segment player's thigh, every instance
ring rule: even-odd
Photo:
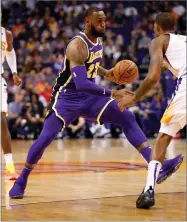
[[[50,107],[49,112],[50,112],[54,111],[55,115],[63,122],[64,126],[64,128],[68,126],[69,124],[80,116],[82,108],[84,104],[82,100],[76,100],[74,94],[67,94],[67,95],[62,92],[61,93],[57,92],[56,96],[55,94],[55,98],[53,101],[50,105]]]
[[[1,112],[1,128],[2,132],[5,132],[6,129],[8,129],[7,121],[6,117],[6,113],[5,112]]]
[[[84,108],[83,109],[81,115],[82,116],[91,121],[95,122],[100,123],[100,119],[102,115],[105,110],[109,105],[109,104],[113,102],[114,100],[108,97],[104,97],[100,96],[90,95],[85,102]]]
[[[122,113],[120,110],[116,101],[110,98],[106,97],[103,97],[95,96],[91,98],[90,97],[89,106],[87,106],[85,111],[84,113],[86,118],[90,120],[94,121],[98,123],[103,122],[110,123],[118,125],[121,125],[128,124],[128,122],[136,120],[133,114],[129,111],[126,108]]]
[[[181,127],[182,129],[186,124],[186,91],[183,89],[176,93],[177,94],[173,97],[172,101],[166,109],[164,113],[162,118],[161,119],[161,124],[169,124],[167,125],[174,123],[178,123]]]
[[[108,104],[108,105],[102,113],[101,117],[100,115],[100,120],[101,122],[105,122],[114,124],[122,126],[127,126],[127,127],[134,123],[135,119],[135,117],[133,113],[127,109],[124,109],[124,111],[121,111],[118,106],[117,102],[115,100]]]
[[[161,123],[161,126],[159,132],[162,133],[169,135],[173,137],[176,135],[179,130],[183,128],[178,122],[173,122],[171,123]]]

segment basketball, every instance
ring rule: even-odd
[[[115,65],[113,72],[114,78],[116,83],[118,83],[120,85],[129,84],[135,82],[137,80],[138,74],[139,73],[137,65],[132,61],[130,60],[123,60],[119,62]]]

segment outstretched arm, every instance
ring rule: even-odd
[[[161,38],[155,38],[154,41],[153,39],[149,48],[150,59],[150,63],[147,77],[143,80],[138,89],[136,90],[134,98],[134,102],[136,102],[138,101],[146,95],[160,79],[161,69],[162,71],[163,55],[163,39]]]
[[[122,110],[126,107],[128,107],[134,105],[135,103],[143,98],[159,80],[163,62],[163,52],[164,38],[160,37],[153,39],[152,41],[149,48],[150,58],[150,63],[147,77],[143,80],[139,87],[136,91],[134,95],[125,93],[123,99],[118,103],[120,110]]]

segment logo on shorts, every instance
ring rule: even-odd
[[[73,76],[76,77],[76,73],[74,72],[73,71]]]

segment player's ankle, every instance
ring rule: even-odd
[[[4,155],[6,165],[9,164],[13,164],[13,162],[12,153],[8,153]]]

